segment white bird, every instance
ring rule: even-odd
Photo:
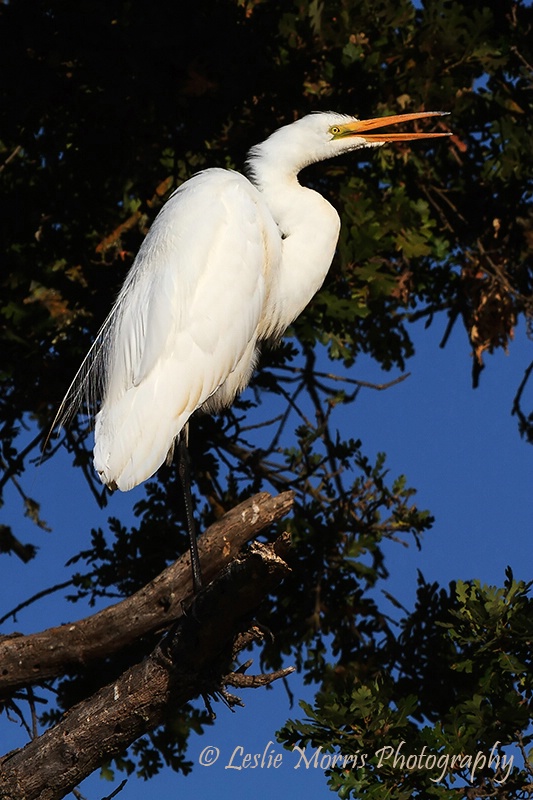
[[[164,462],[190,418],[197,411],[215,412],[226,406],[248,385],[262,341],[280,336],[320,289],[332,262],[340,230],[339,215],[320,194],[299,184],[298,173],[306,166],[359,148],[446,135],[442,133],[371,133],[386,125],[426,118],[442,112],[428,112],[390,116],[363,121],[336,113],[314,113],[276,131],[265,141],[251,149],[247,161],[249,177],[225,169],[207,169],[188,180],[173,193],[151,226],[113,307],[65,398],[62,409],[77,405],[84,393],[102,397],[95,423],[94,466],[103,484],[126,492],[152,476]]]

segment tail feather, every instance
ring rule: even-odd
[[[128,491],[152,476],[163,463],[176,438],[195,409],[170,386],[163,387],[163,391],[157,392],[157,386],[150,380],[137,387],[133,387],[111,403],[105,403],[96,417],[95,430],[94,465],[102,482],[113,488]]]

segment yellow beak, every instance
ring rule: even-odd
[[[439,137],[452,135],[448,132],[430,133],[389,133],[369,134],[368,131],[387,126],[409,121],[428,118],[428,117],[445,115],[449,112],[415,112],[370,119],[350,123],[340,126],[340,131],[337,135],[341,137],[350,136],[357,136],[362,138],[369,142],[381,143],[399,141],[406,141]]]

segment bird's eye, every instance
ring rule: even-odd
[[[341,132],[341,128],[338,126],[332,126],[330,129],[331,134],[336,135],[340,134]]]

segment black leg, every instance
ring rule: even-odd
[[[186,519],[189,541],[194,592],[197,593],[202,589],[202,576],[197,544],[196,529],[192,507],[191,484],[191,476],[190,465],[185,436],[181,436],[179,440],[178,449],[178,464],[179,474],[182,486],[185,505]]]

